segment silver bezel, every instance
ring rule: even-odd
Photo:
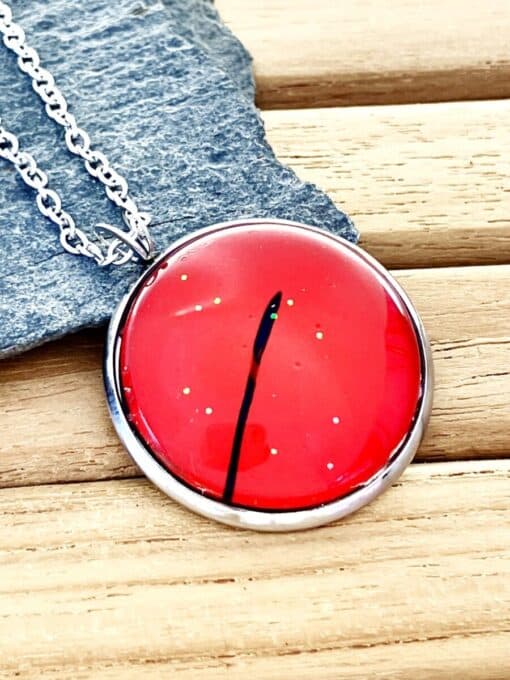
[[[412,460],[422,439],[430,413],[432,401],[433,371],[430,345],[419,316],[403,289],[377,261],[360,248],[337,236],[317,228],[291,221],[274,219],[247,219],[216,224],[202,229],[177,241],[156,260],[121,301],[111,319],[106,343],[104,363],[104,377],[108,406],[114,426],[122,443],[136,464],[153,483],[174,500],[196,513],[234,527],[263,531],[277,532],[308,529],[337,520],[357,510],[374,499],[396,480]],[[364,484],[338,500],[314,508],[294,511],[259,511],[227,505],[200,494],[184,484],[163,467],[133,431],[123,410],[119,387],[118,356],[120,341],[119,331],[127,310],[142,281],[172,252],[208,234],[230,228],[263,224],[302,228],[322,235],[351,250],[372,266],[392,293],[397,295],[407,310],[413,322],[420,348],[422,363],[422,386],[421,397],[411,430],[390,457],[387,465]]]

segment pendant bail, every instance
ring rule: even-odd
[[[133,229],[133,225],[129,224],[131,231],[127,232],[113,225],[105,223],[97,223],[95,228],[113,234],[118,240],[127,245],[132,252],[135,258],[148,263],[154,259],[156,252],[155,245],[148,229],[152,217],[147,213],[144,212],[137,215],[137,219],[136,230]]]

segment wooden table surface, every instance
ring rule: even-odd
[[[120,446],[107,417],[101,382],[101,332],[83,333],[0,364],[0,677],[83,679],[150,678],[292,680],[387,679],[395,680],[510,679],[510,50],[510,6],[507,0],[474,3],[463,0],[350,0],[216,0],[221,13],[254,55],[260,105],[275,152],[303,178],[317,183],[356,219],[366,248],[394,270],[414,300],[431,337],[437,380],[431,425],[416,462],[389,492],[351,518],[319,530],[287,535],[263,535],[224,528],[181,509],[142,479]]]

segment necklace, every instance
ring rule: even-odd
[[[381,265],[357,246],[318,228],[280,220],[248,219],[214,225],[185,237],[155,259],[155,248],[149,232],[150,219],[129,195],[128,184],[78,125],[52,75],[42,67],[37,52],[26,44],[24,30],[13,21],[10,7],[0,0],[0,29],[5,47],[16,55],[19,69],[29,76],[48,116],[63,128],[67,150],[82,159],[88,173],[103,185],[106,195],[121,211],[124,227],[101,223],[95,241],[77,226],[34,158],[20,147],[17,136],[0,126],[0,157],[11,163],[35,194],[39,211],[59,228],[61,246],[71,254],[92,258],[101,267],[122,265],[135,259],[151,263],[112,316],[106,343],[104,372],[107,400],[113,423],[125,448],[149,479],[175,500],[198,513],[233,526],[270,531],[305,529],[340,518],[368,503],[398,478],[417,452],[429,415],[432,395],[432,368],[429,345],[420,318],[403,290]]]

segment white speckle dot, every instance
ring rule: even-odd
[[[213,408],[210,407],[206,407],[205,410],[205,414],[207,415],[211,415],[213,412]]]
[[[221,301],[221,297],[216,297],[213,302],[214,302],[215,305],[219,305],[220,304],[222,300]]]
[[[272,393],[272,395],[271,395],[273,399],[277,398],[277,393]]]
[[[322,340],[324,337],[324,333],[321,331],[317,331],[315,335],[318,340]]]
[[[294,299],[290,298],[288,299],[287,300],[287,305],[290,306],[294,306],[295,302]]]
[[[271,455],[277,455],[278,453],[278,449],[276,448],[271,448],[270,451]]]
[[[188,275],[186,274],[182,274],[180,278],[181,278],[182,281],[186,281],[188,279]]]
[[[182,391],[184,395],[189,395],[191,392],[191,388],[189,387],[184,387]]]
[[[203,309],[202,305],[198,304],[196,305],[195,306],[195,311],[199,312],[203,310]]]
[[[333,424],[338,425],[340,422],[340,418],[338,416],[334,416],[332,419]]]
[[[334,466],[335,465],[331,462],[327,463],[327,466],[326,466],[328,470],[333,470]]]

